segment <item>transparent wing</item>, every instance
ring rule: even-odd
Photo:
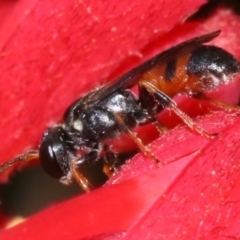
[[[185,52],[189,52],[198,46],[210,41],[219,35],[221,31],[219,30],[214,32],[196,37],[181,43],[169,49],[158,54],[152,58],[144,62],[118,78],[110,82],[99,89],[94,91],[82,98],[81,103],[81,107],[84,109],[90,108],[96,105],[115,91],[121,88],[129,88],[137,84],[139,80],[138,76],[144,72],[150,69],[156,65],[156,64],[163,63],[163,64],[170,59],[179,55]]]

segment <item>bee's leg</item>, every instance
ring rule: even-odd
[[[86,192],[89,192],[94,188],[88,180],[79,170],[74,167],[71,167],[71,171],[74,179],[80,187],[80,188]]]
[[[78,184],[85,192],[89,192],[90,191],[94,188],[87,178],[82,174],[79,168],[82,164],[86,165],[92,165],[96,163],[99,159],[99,154],[100,150],[99,149],[95,149],[90,152],[79,158],[75,159],[71,161],[70,168],[72,175],[74,179]]]
[[[142,87],[146,88],[147,91],[154,96],[155,96],[155,100],[156,98],[163,109],[164,108],[166,107],[173,111],[176,115],[180,117],[185,124],[191,129],[194,131],[199,133],[199,134],[208,138],[212,138],[216,136],[216,134],[212,134],[208,132],[195,123],[188,115],[178,108],[176,103],[169,97],[157,88],[152,84],[146,81],[142,81],[138,84]]]
[[[164,135],[168,130],[167,126],[162,122],[158,119],[157,119],[154,121],[150,123],[155,126],[160,135]]]
[[[138,100],[142,108],[146,110],[148,114],[149,118],[144,124],[148,123],[148,122],[156,126],[157,129],[161,136],[162,135],[166,133],[168,129],[164,123],[160,121],[158,117],[157,116],[164,108],[160,105],[158,100],[153,95],[148,92],[146,88],[139,85],[139,100]]]
[[[106,146],[106,151],[104,159],[104,162],[103,171],[107,176],[109,179],[117,170],[118,158],[116,154],[112,151],[110,150],[108,146]]]
[[[205,94],[204,93],[200,93],[192,96],[194,97],[194,98],[206,101],[213,105],[218,107],[219,108],[225,110],[229,112],[240,112],[240,107],[236,105],[232,105],[222,101],[221,100],[213,99],[209,97]]]
[[[131,131],[125,123],[123,118],[122,118],[121,114],[115,114],[115,117],[120,129],[128,135],[135,143],[138,147],[145,155],[146,156],[153,160],[156,164],[161,166],[162,164],[154,155],[148,148],[148,147],[143,144],[141,139],[137,137],[137,134]]]

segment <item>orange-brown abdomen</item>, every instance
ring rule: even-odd
[[[142,74],[141,79],[142,81],[146,81],[154,85],[158,89],[170,97],[173,97],[178,94],[186,94],[191,95],[201,93],[212,89],[221,84],[226,84],[233,74],[239,71],[239,65],[237,60],[232,55],[220,48],[213,46],[199,46],[193,50],[185,52],[178,56],[179,57],[172,58],[166,62],[161,62]]]

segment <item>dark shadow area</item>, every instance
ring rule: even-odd
[[[27,217],[57,202],[63,201],[84,193],[82,189],[74,182],[70,186],[66,186],[48,176],[39,165],[36,167],[30,167],[14,174],[11,178],[7,184],[0,185],[0,194],[1,208],[7,215]],[[100,160],[92,166],[81,169],[81,172],[87,177],[94,187],[99,187],[103,185],[108,179],[102,170],[103,168],[103,161]],[[123,164],[124,162],[135,154],[136,154],[136,151],[132,151],[134,152],[125,153],[118,156],[119,162],[119,166]]]
[[[231,9],[235,14],[240,15],[240,1],[238,0],[209,0],[208,3],[207,3],[200,8],[197,12],[190,17],[189,16],[188,21],[192,21],[209,17],[214,10],[220,6],[222,6]]]
[[[18,215],[26,217],[41,210],[42,209],[56,202],[62,201],[69,198],[82,193],[82,191],[77,184],[73,184],[70,186],[65,186],[57,181],[51,178],[39,167],[32,167],[34,168],[29,168],[17,173],[12,176],[10,181],[6,184],[0,186],[0,192],[1,206],[3,210],[6,214],[13,215]]]

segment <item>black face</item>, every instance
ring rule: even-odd
[[[56,127],[51,128],[45,132],[39,148],[39,157],[41,164],[43,168],[48,174],[54,178],[58,179],[67,178],[68,175],[70,171],[70,168],[69,163],[71,159],[70,156],[74,154],[74,150],[72,144],[71,146],[71,141],[66,131],[60,126],[56,126]]]

